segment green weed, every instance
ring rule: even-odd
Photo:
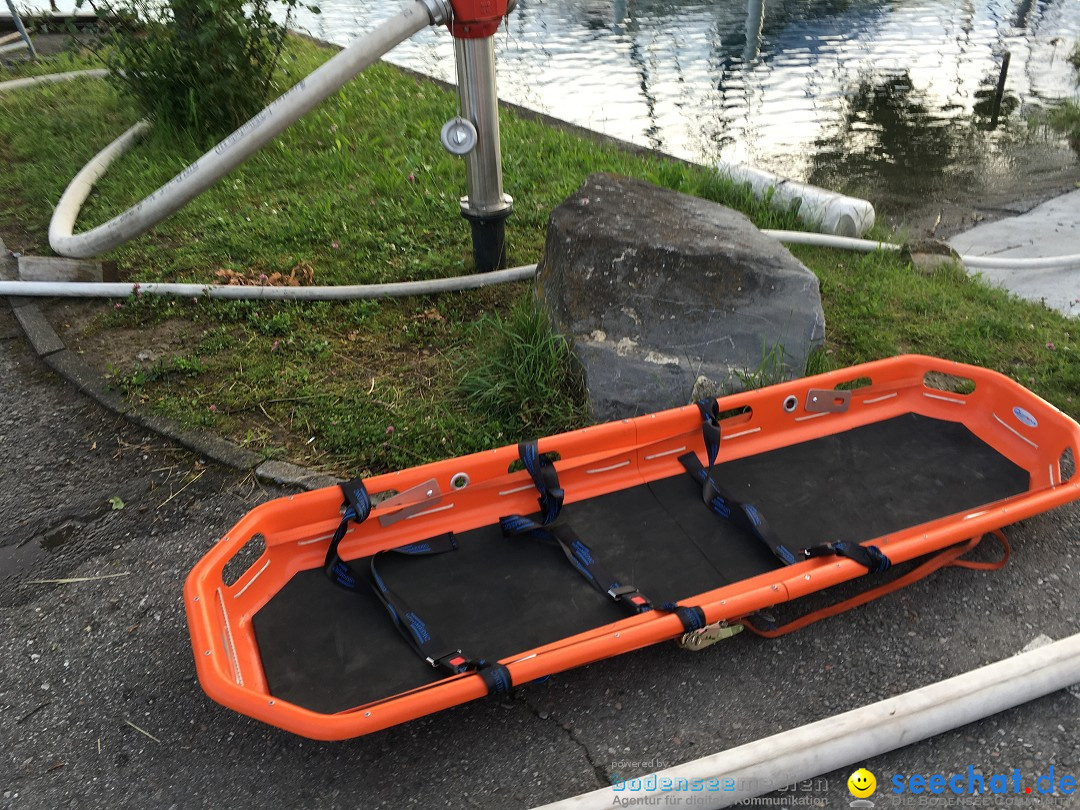
[[[587,412],[581,376],[566,340],[553,332],[547,315],[530,292],[517,301],[506,315],[495,314],[483,317],[475,326],[475,341],[459,367],[461,378],[460,388],[470,409],[478,416],[502,426],[511,434],[537,437],[582,426]]]
[[[753,369],[744,368],[733,372],[744,390],[749,390],[761,388],[782,382],[790,377],[789,367],[786,363],[786,353],[784,347],[780,344],[769,345],[763,341],[760,363]]]

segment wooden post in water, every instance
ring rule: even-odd
[[[1009,51],[1005,51],[993,102],[991,121],[991,128],[995,128],[997,124],[1000,108],[1003,97],[1011,55]]]

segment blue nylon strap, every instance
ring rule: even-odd
[[[510,515],[500,518],[500,527],[506,537],[528,536],[559,547],[571,565],[595,588],[634,613],[645,612],[652,609],[651,602],[632,586],[622,584],[606,571],[592,553],[591,549],[567,526],[548,529],[560,514],[564,497],[555,468],[549,459],[539,453],[536,441],[518,443],[518,452],[523,465],[530,475],[539,494],[540,520],[520,515]]]
[[[387,584],[377,570],[377,561],[381,555],[392,552],[379,552],[372,556],[370,562],[370,573],[374,592],[383,604],[397,628],[418,654],[432,665],[450,674],[456,674],[467,671],[471,662],[457,649],[444,644],[435,634],[429,626],[404,599],[394,592]],[[441,553],[437,551],[427,551],[422,554]]]
[[[362,479],[354,479],[341,485],[348,508],[352,510],[354,520],[359,524],[368,518],[371,508],[371,501]]]
[[[704,612],[700,607],[694,606],[680,606],[673,602],[669,602],[662,605],[659,609],[666,612],[674,613],[680,620],[686,633],[701,629],[706,626],[706,620]]]
[[[706,505],[716,514],[766,544],[774,554],[786,565],[794,564],[797,560],[797,556],[777,538],[770,528],[764,516],[753,504],[740,502],[729,495],[715,482],[709,472],[701,463],[693,451],[678,457],[680,462],[691,476],[702,486],[702,498]]]
[[[386,608],[395,625],[421,658],[447,675],[475,672],[481,676],[490,694],[508,692],[513,685],[509,670],[497,663],[490,663],[482,659],[472,659],[463,654],[460,649],[450,647],[440,640],[429,625],[412,609],[404,599],[390,588],[377,570],[376,563],[381,554],[398,553],[412,556],[444,553],[456,549],[457,545],[450,533],[434,539],[377,553],[371,558],[370,569],[374,592]]]
[[[392,590],[378,572],[376,562],[381,554],[394,553],[409,556],[421,556],[445,553],[457,549],[457,544],[452,532],[374,554],[370,560],[370,578],[362,578],[338,553],[339,544],[347,532],[350,521],[360,524],[369,516],[372,506],[370,497],[363,482],[359,478],[341,485],[345,499],[343,518],[330,543],[324,563],[324,571],[331,580],[339,586],[352,591],[358,590],[362,579],[366,579],[375,594],[386,609],[395,626],[418,655],[446,674],[451,675],[477,670],[480,663],[491,672],[483,676],[490,692],[507,691],[512,685],[509,672],[499,665],[473,661],[465,656],[457,649],[443,643],[419,614],[401,597]]]
[[[331,541],[324,562],[324,571],[330,579],[342,587],[351,590],[356,590],[358,585],[358,577],[346,562],[342,560],[338,554],[339,544],[347,532],[350,520],[358,524],[364,522],[370,514],[371,501],[363,481],[358,478],[341,485],[346,504],[342,520]]]
[[[456,550],[459,546],[452,532],[448,532],[442,535],[407,545],[390,549],[391,552],[411,556],[424,556],[444,553]]]
[[[703,439],[710,468],[714,465],[719,452],[721,433],[719,423],[719,405],[715,399],[703,399],[696,403],[702,418]]]
[[[370,569],[375,592],[399,630],[421,658],[449,676],[470,672],[480,675],[490,694],[506,693],[513,687],[512,677],[508,669],[500,664],[480,659],[472,659],[463,654],[460,649],[449,647],[439,639],[431,628],[401,596],[395,593],[378,573],[375,563],[381,554],[398,553],[414,556],[444,553],[456,549],[457,545],[450,533],[438,538],[377,553],[371,558]]]
[[[338,548],[348,529],[350,521],[359,524],[364,522],[369,515],[372,507],[371,499],[362,480],[354,479],[341,485],[346,504],[342,520],[331,541],[324,562],[324,570],[330,579],[342,587],[351,590],[358,589],[360,577],[338,554]],[[437,554],[456,549],[457,545],[451,532],[441,536],[393,549],[397,553],[411,555]]]
[[[556,519],[563,505],[564,493],[560,486],[554,466],[548,458],[539,454],[537,441],[518,443],[519,456],[525,468],[529,473],[539,494],[538,502],[540,507],[542,525],[548,525]]]
[[[563,524],[548,528],[522,516],[512,515],[500,518],[500,525],[506,537],[529,537],[558,547],[572,566],[596,589],[624,607],[634,614],[646,612],[652,609],[652,603],[633,586],[623,584],[605,569],[590,549],[569,526]]]
[[[480,675],[488,689],[488,694],[501,694],[509,692],[513,686],[511,674],[506,667],[497,663],[480,660],[476,662],[475,671]]]

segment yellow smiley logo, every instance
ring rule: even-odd
[[[872,795],[876,789],[876,778],[870,771],[865,768],[861,768],[850,775],[847,783],[850,793],[857,798],[866,798]]]

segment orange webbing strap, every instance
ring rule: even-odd
[[[990,534],[994,536],[1003,547],[1003,555],[1000,560],[992,562],[980,562],[958,559],[976,547],[987,535],[982,535],[955,546],[946,548],[906,574],[890,582],[828,607],[815,611],[774,629],[767,630],[756,627],[746,618],[740,622],[745,628],[762,637],[775,638],[803,628],[826,618],[834,616],[877,599],[915,582],[944,567],[951,566],[987,571],[1000,569],[1008,562],[1011,550],[1007,539],[1001,530],[993,530]]]

